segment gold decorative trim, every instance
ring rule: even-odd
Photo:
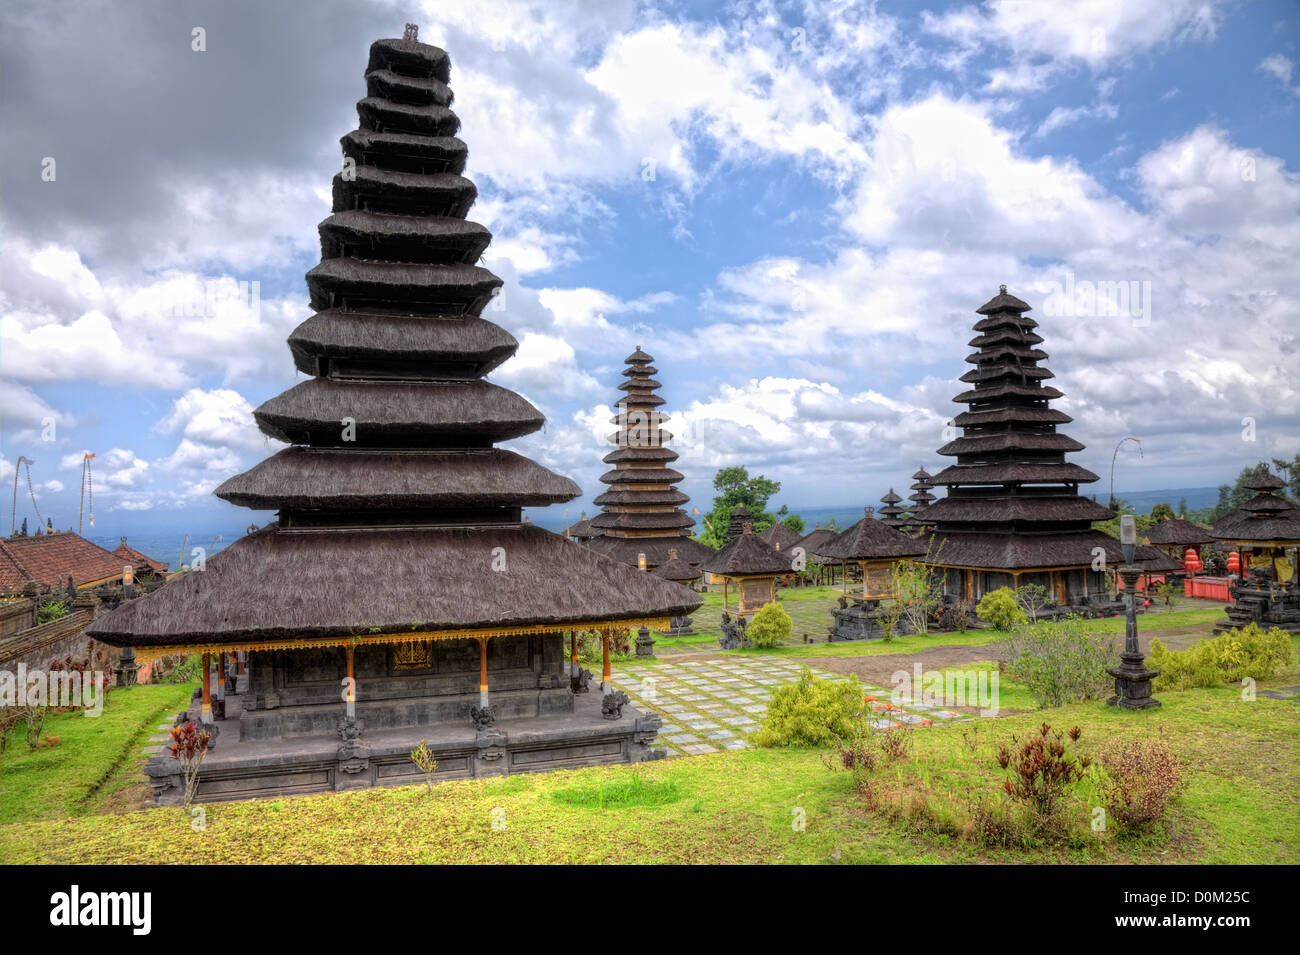
[[[508,627],[437,631],[418,631],[315,638],[298,638],[246,640],[223,643],[136,646],[136,661],[141,664],[153,663],[163,656],[244,651],[253,652],[275,650],[367,645],[402,645],[428,641],[459,639],[487,640],[496,637],[564,632],[570,630],[595,630],[642,627],[663,631],[670,627],[670,620],[667,616],[637,619],[565,624],[549,624]]]

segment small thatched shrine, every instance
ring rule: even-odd
[[[670,550],[676,550],[681,558],[697,566],[714,551],[689,537],[694,521],[683,507],[690,498],[675,487],[684,475],[666,466],[679,456],[665,444],[672,436],[661,427],[670,417],[659,410],[665,400],[656,393],[661,383],[654,378],[653,358],[639,347],[625,359],[624,380],[619,389],[624,393],[616,402],[617,414],[610,419],[619,429],[607,439],[618,447],[602,459],[614,467],[599,479],[610,487],[593,501],[604,510],[590,521],[590,528],[599,535],[589,541],[591,549],[642,569],[654,569],[666,561]]]
[[[594,537],[598,536],[597,532],[592,530],[585,511],[583,511],[578,522],[569,526],[567,530],[568,535],[571,539],[584,544],[590,541]]]
[[[723,535],[724,544],[729,544],[741,535],[746,524],[752,524],[754,519],[752,513],[742,504],[735,507],[730,514],[726,530]]]
[[[835,581],[835,570],[838,566],[843,571],[842,562],[838,559],[826,556],[823,552],[824,546],[836,538],[840,532],[830,527],[822,528],[818,525],[798,541],[791,550],[799,549],[808,565],[812,565],[815,569],[818,583],[823,583],[827,577],[832,585]]]
[[[1199,547],[1215,540],[1207,530],[1188,520],[1176,517],[1167,517],[1147,529],[1143,536],[1143,543],[1156,547],[1171,557],[1180,558],[1187,547]]]
[[[835,620],[831,640],[847,640],[883,637],[886,633],[878,621],[880,601],[895,598],[892,567],[896,561],[923,558],[926,553],[925,543],[907,535],[875,516],[872,508],[866,507],[864,518],[823,546],[822,553],[829,557],[859,564],[862,569],[863,588],[860,601],[851,606],[843,599],[839,608],[831,611]],[[844,590],[847,599],[849,594],[846,574]]]
[[[664,627],[702,602],[688,590],[589,551],[523,520],[522,509],[574,499],[576,484],[495,443],[538,430],[544,417],[524,399],[483,379],[517,349],[515,338],[480,313],[503,282],[476,263],[491,239],[487,228],[464,219],[475,198],[449,87],[450,60],[442,50],[415,41],[412,27],[404,40],[379,40],[370,50],[359,128],[341,138],[346,166],[333,182],[333,213],[319,225],[323,260],[306,275],[314,313],[288,339],[296,365],[311,377],[256,409],[257,425],[291,446],[219,486],[216,495],[239,506],[276,511],[279,518],[154,592],[99,618],[88,633],[110,644],[134,647],[141,662],[170,654],[197,654],[222,664],[215,674],[225,707],[214,707],[209,667],[199,697],[179,720],[201,720],[217,737],[203,765],[197,798],[211,800],[404,783],[423,778],[409,754],[422,738],[434,753],[439,777],[474,776],[649,759],[660,720],[623,706],[624,694],[585,694],[590,675],[565,658],[577,632],[641,626]],[[180,799],[177,761],[161,754],[146,765],[159,803]],[[247,660],[243,678],[231,677],[230,658]]]
[[[1001,287],[998,294],[975,311],[982,316],[974,325],[973,352],[965,360],[974,367],[959,379],[972,387],[953,399],[967,409],[952,420],[964,433],[937,451],[957,461],[934,476],[935,484],[947,487],[947,495],[927,508],[927,518],[934,522],[927,561],[943,569],[945,592],[970,605],[989,591],[1005,586],[1040,585],[1060,607],[1119,610],[1107,593],[1106,573],[1095,564],[1100,554],[1114,568],[1123,562],[1119,540],[1092,528],[1092,523],[1113,517],[1114,513],[1079,494],[1079,486],[1099,480],[1093,472],[1065,460],[1068,453],[1083,450],[1084,445],[1056,430],[1073,419],[1049,404],[1063,393],[1046,383],[1054,375],[1039,363],[1047,358],[1034,320],[1024,315],[1031,307]],[[1158,571],[1166,558],[1152,547],[1138,547],[1138,559]]]
[[[1241,574],[1231,585],[1230,592],[1234,602],[1227,608],[1227,617],[1215,628],[1221,630],[1256,622],[1263,626],[1277,626],[1300,633],[1300,587],[1297,582],[1297,566],[1300,549],[1300,509],[1277,493],[1285,487],[1284,481],[1264,471],[1248,481],[1244,487],[1257,492],[1250,500],[1215,522],[1210,532],[1214,539],[1232,545],[1238,555]]]
[[[772,546],[753,533],[752,524],[746,523],[739,536],[705,561],[702,568],[723,583],[723,612],[736,610],[741,617],[748,618],[775,598],[775,582],[777,578],[792,572],[792,557]],[[738,605],[734,608],[729,605],[730,588],[734,585],[738,595]]]

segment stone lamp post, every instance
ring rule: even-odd
[[[1159,673],[1147,668],[1138,644],[1136,614],[1136,587],[1141,571],[1133,562],[1137,538],[1134,515],[1122,515],[1120,521],[1120,538],[1125,564],[1118,569],[1125,588],[1126,632],[1125,648],[1121,655],[1121,665],[1106,671],[1115,678],[1116,695],[1108,700],[1108,704],[1133,709],[1155,708],[1162,704],[1153,698],[1151,682]]]

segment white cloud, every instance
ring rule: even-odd
[[[1293,96],[1300,96],[1300,86],[1293,87],[1290,85],[1294,69],[1294,62],[1284,55],[1274,54],[1263,59],[1258,65],[1258,69],[1273,76],[1284,89]]]
[[[184,440],[175,454],[180,454],[182,448],[204,445],[244,451],[266,452],[281,446],[280,442],[273,442],[258,430],[252,415],[253,409],[249,401],[236,391],[229,389],[202,390],[190,389],[174,401],[170,412],[158,422],[158,427],[163,433],[183,435]]]

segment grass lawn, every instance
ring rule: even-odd
[[[30,750],[25,741],[23,723],[13,730],[4,753],[0,755],[0,823],[47,818],[62,818],[102,812],[121,806],[137,805],[147,789],[142,772],[145,757],[139,753],[160,722],[180,711],[193,692],[194,683],[165,686],[140,686],[113,690],[107,695],[101,716],[88,718],[80,712],[49,713],[44,724],[45,735],[59,738],[59,744]]]
[[[84,796],[58,792],[74,778],[84,787],[103,775],[88,757],[80,774],[60,768],[46,781],[34,780],[27,754],[3,755],[6,823],[0,826],[0,862],[225,863],[288,862],[448,863],[565,862],[1045,862],[1300,863],[1300,700],[1244,702],[1237,687],[1162,693],[1163,708],[1134,713],[1091,702],[1023,716],[915,730],[913,755],[876,773],[893,811],[868,809],[846,772],[827,769],[824,749],[751,750],[645,764],[441,783],[433,791],[412,787],[206,805],[207,831],[192,832],[188,818],[175,808],[86,816]],[[1044,719],[1059,727],[1081,726],[1084,752],[1110,739],[1160,736],[1185,763],[1186,788],[1172,810],[1172,827],[1134,838],[1112,829],[1097,836],[1086,825],[1093,802],[1086,781],[1065,807],[1076,834],[1065,845],[989,850],[960,834],[962,818],[977,797],[1000,793],[1003,773],[990,758],[994,740],[1032,731]],[[156,724],[152,703],[163,713],[176,708],[185,688],[161,688],[155,696],[140,688],[115,699],[123,719],[91,747],[102,760],[136,752],[139,734]],[[955,819],[951,833],[932,822]],[[1298,677],[1290,673],[1275,685],[1294,685]],[[133,728],[125,718],[128,708],[140,717]]]

